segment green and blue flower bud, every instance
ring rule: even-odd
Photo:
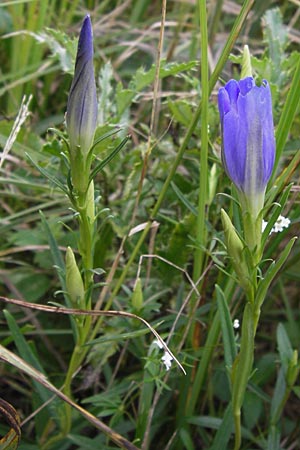
[[[222,149],[222,159],[226,172],[241,194],[246,198],[251,213],[257,217],[263,206],[265,190],[273,169],[275,154],[275,144],[270,87],[266,80],[261,86],[256,86],[255,81],[251,76],[239,81],[231,80],[224,87],[220,89],[218,98],[222,129],[223,144]]]
[[[249,248],[259,255],[260,251],[259,247],[261,238],[262,216],[261,211],[263,210],[266,187],[271,176],[274,164],[275,154],[275,143],[271,94],[268,82],[264,80],[261,86],[256,85],[255,80],[250,75],[238,81],[231,80],[219,90],[218,101],[221,122],[222,136],[222,161],[227,174],[238,190],[243,215],[245,239]],[[250,56],[248,48],[245,52],[243,62],[246,66],[245,73],[249,74],[249,60]],[[256,262],[260,258],[256,256]]]
[[[71,173],[73,186],[77,191],[82,192],[87,189],[90,166],[88,159],[88,155],[93,144],[95,131],[97,126],[97,112],[98,108],[96,90],[93,61],[93,38],[91,20],[89,14],[84,19],[79,38],[75,67],[74,77],[71,86],[68,98],[66,118],[66,123],[69,140],[70,150]]]

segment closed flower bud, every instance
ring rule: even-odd
[[[255,81],[251,76],[238,81],[230,80],[219,92],[218,99],[222,131],[222,159],[226,172],[241,194],[249,212],[253,217],[257,217],[263,207],[265,190],[273,169],[275,153],[275,144],[270,85],[264,80],[261,86],[256,86]]]
[[[83,281],[72,250],[69,246],[66,253],[66,284],[67,292],[71,301],[73,307],[75,308],[82,307],[84,303],[84,298],[85,294]]]
[[[291,358],[288,364],[288,367],[286,375],[286,380],[288,387],[292,388],[293,386],[296,382],[299,375],[300,365],[299,367],[298,356],[298,351],[294,350]]]
[[[87,155],[93,143],[95,130],[97,123],[97,100],[93,61],[93,40],[91,20],[88,14],[84,20],[81,30],[78,45],[75,67],[75,72],[68,99],[66,120],[67,128],[70,144],[71,158],[73,153],[80,151],[83,155]]]
[[[90,226],[92,227],[94,223],[95,219],[95,210],[94,191],[94,184],[93,180],[92,180],[89,185],[86,198],[87,205],[86,206],[86,212],[89,222]]]
[[[223,226],[224,231],[227,250],[228,254],[232,259],[233,267],[237,275],[239,283],[251,298],[252,288],[250,280],[249,268],[246,259],[246,254],[245,249],[243,243],[237,233],[230,219],[225,210],[221,209],[221,218]]]
[[[138,312],[142,309],[143,305],[143,296],[141,279],[139,278],[138,278],[134,287],[133,293],[132,296],[132,300],[131,300],[134,310]]]

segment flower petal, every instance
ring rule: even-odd
[[[270,178],[274,164],[275,150],[275,144],[273,124],[271,95],[269,85],[266,81],[260,86],[256,86],[255,81],[251,76],[239,81],[231,80],[219,91],[219,106],[223,139],[222,158],[225,169],[228,175],[239,190],[249,197],[253,197],[264,192],[267,183]]]

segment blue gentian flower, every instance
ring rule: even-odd
[[[90,149],[93,143],[94,135],[97,123],[97,100],[93,61],[93,40],[91,20],[89,15],[86,15],[81,30],[78,45],[75,67],[75,71],[68,99],[66,121],[68,134],[70,142],[70,148],[71,154],[78,151],[79,146],[82,154],[86,155]]]
[[[219,90],[218,100],[222,131],[222,158],[225,169],[229,177],[245,199],[251,213],[254,217],[258,215],[263,206],[265,190],[273,169],[275,154],[275,144],[271,95],[269,84],[264,80],[261,86],[256,86],[255,81],[251,76],[238,81],[230,80],[224,87]]]

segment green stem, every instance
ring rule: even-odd
[[[185,411],[186,412],[181,415],[189,417],[193,415],[196,406],[198,401],[199,395],[203,387],[206,378],[207,370],[217,345],[220,333],[220,319],[218,310],[214,315],[203,350],[201,354],[201,362],[197,368],[196,374],[193,380],[188,380],[191,387],[191,391],[187,402],[185,399],[186,406]],[[232,298],[234,290],[236,285],[233,279],[229,278],[227,283],[224,289],[224,294],[226,299]]]
[[[241,443],[241,410],[248,381],[252,368],[253,363],[254,345],[255,330],[254,323],[254,315],[253,304],[248,302],[245,307],[243,319],[240,351],[233,364],[232,373],[232,401],[235,429],[235,443],[234,450],[239,450]]]
[[[64,385],[63,392],[71,399],[71,387],[72,381],[74,374],[77,370],[81,363],[81,345],[76,344],[73,350],[66,377]],[[63,418],[62,429],[64,434],[67,435],[71,428],[71,415],[72,409],[69,404],[65,403],[65,414]]]
[[[65,380],[63,388],[63,392],[67,397],[72,398],[72,393],[71,386],[74,375],[80,366],[86,355],[86,351],[82,352],[82,344],[86,341],[86,336],[82,333],[80,333],[81,338],[81,342],[76,344],[73,350]],[[63,408],[60,414],[60,421],[61,431],[56,435],[49,439],[42,447],[43,450],[47,450],[53,446],[56,443],[64,439],[71,430],[72,422],[72,406],[68,403],[63,403]]]
[[[264,205],[265,191],[258,193],[254,196],[248,197],[247,195],[240,193],[239,196],[241,203],[241,207],[243,214],[243,221],[244,237],[246,244],[249,249],[251,253],[251,257],[252,261],[253,269],[256,269],[258,263],[260,262],[262,254],[262,247],[261,243],[262,237],[262,212]]]
[[[241,410],[242,409],[238,408],[233,412],[234,416],[234,421],[235,435],[234,450],[239,450],[241,445]]]
[[[91,309],[91,296],[93,284],[93,249],[94,227],[95,215],[94,192],[93,180],[86,189],[79,193],[74,206],[79,214],[79,251],[82,258],[82,266],[84,273],[84,291],[85,289],[84,304],[80,306],[84,309]],[[82,363],[87,353],[87,349],[83,347],[89,337],[92,319],[90,315],[83,318],[79,318],[74,321],[77,323],[77,341],[73,350],[65,380],[63,391],[67,396],[71,398],[72,392],[71,386],[74,375]],[[64,409],[64,413],[61,419],[61,423],[62,433],[64,436],[68,434],[71,428],[72,420],[72,409],[70,405],[66,403]]]
[[[218,27],[220,22],[220,18],[222,13],[223,0],[216,0],[216,6],[215,4],[214,10],[209,23],[209,38],[210,46],[212,47],[214,43],[216,32],[217,34]]]
[[[208,176],[208,108],[209,92],[208,69],[208,44],[207,23],[206,0],[198,0],[199,16],[201,39],[201,89],[202,93],[201,100],[201,140],[200,163],[200,177],[198,201],[197,228],[196,236],[197,248],[194,257],[194,269],[193,278],[196,282],[200,276],[202,270],[205,253],[206,239],[206,228],[205,223],[206,215]],[[191,304],[191,310],[193,310],[193,304]]]
[[[84,282],[86,291],[90,288],[93,281],[93,276],[92,272],[93,266],[93,226],[87,216],[86,208],[80,212],[80,225],[79,230],[80,236],[79,245],[79,249],[82,259],[82,263],[84,270]]]

